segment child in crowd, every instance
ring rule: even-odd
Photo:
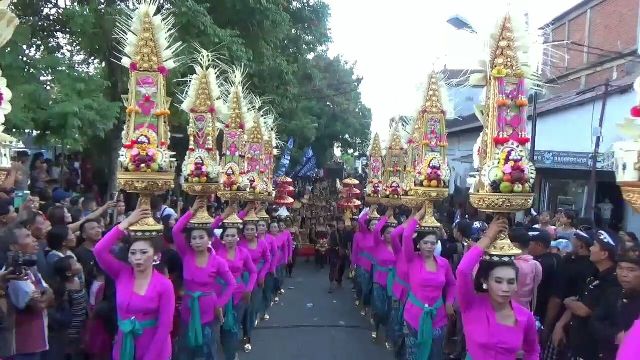
[[[83,359],[81,336],[84,330],[87,317],[87,297],[83,282],[78,279],[78,275],[82,273],[82,268],[74,257],[67,255],[56,260],[53,265],[53,274],[55,281],[54,291],[55,299],[55,306],[49,310],[49,330],[50,348],[46,356],[47,360]]]
[[[105,311],[109,306],[106,302],[104,295],[105,289],[105,274],[97,263],[94,270],[95,278],[91,286],[89,294],[89,317],[84,340],[85,348],[87,353],[91,359],[102,360],[106,360],[110,359],[112,350],[112,337],[109,333],[104,316],[109,311]]]

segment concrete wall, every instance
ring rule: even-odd
[[[466,179],[469,172],[475,171],[470,155],[473,153],[473,147],[480,133],[481,128],[473,129],[449,134],[448,139],[449,145],[447,151],[447,156],[452,175],[450,182],[458,185],[459,186],[466,186]],[[461,161],[460,157],[466,157]]]
[[[539,115],[537,124],[536,145],[536,150],[572,151],[579,152],[592,152],[595,139],[592,135],[592,129],[598,126],[598,122],[602,101],[598,101],[575,106],[565,110]],[[622,139],[618,133],[617,124],[622,122],[629,113],[629,110],[636,100],[633,92],[611,95],[607,100],[600,147],[600,152],[611,151],[613,143]]]

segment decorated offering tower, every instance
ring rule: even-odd
[[[246,167],[245,158],[245,120],[247,115],[248,105],[245,100],[242,75],[242,71],[236,68],[232,76],[231,83],[227,85],[229,89],[228,94],[227,105],[229,112],[229,116],[223,128],[223,133],[222,156],[220,160],[221,170],[219,176],[219,181],[222,186],[222,190],[218,193],[224,200],[246,200],[247,186],[243,182],[243,174]]]
[[[510,213],[530,208],[533,200],[532,190],[536,172],[533,164],[529,162],[527,145],[529,141],[526,126],[528,104],[526,78],[532,78],[536,75],[519,59],[526,54],[525,36],[518,34],[518,30],[526,32],[525,28],[517,29],[511,16],[507,14],[500,20],[497,33],[492,36],[493,41],[488,64],[488,72],[484,78],[486,82],[486,100],[478,114],[483,125],[483,130],[480,136],[475,161],[480,171],[480,176],[472,188],[470,195],[471,204],[479,210],[496,213]],[[487,251],[489,258],[501,259],[516,255],[521,252],[511,244],[506,233],[502,233]]]
[[[129,92],[123,99],[125,104],[127,117],[122,135],[123,145],[120,154],[120,169],[117,175],[118,185],[123,190],[139,193],[138,208],[148,208],[152,194],[163,192],[173,187],[175,161],[171,158],[172,152],[168,150],[169,140],[169,128],[168,121],[170,100],[166,95],[166,77],[170,69],[177,65],[177,60],[174,55],[181,45],[174,41],[173,19],[165,12],[156,13],[157,0],[145,0],[138,3],[138,6],[118,22],[115,33],[120,42],[121,56],[120,63],[130,70]],[[129,230],[132,236],[142,237],[155,236],[161,233],[163,227],[151,218],[146,218],[131,226]]]
[[[342,209],[344,213],[343,217],[346,224],[350,224],[352,216],[362,205],[359,199],[361,192],[356,187],[359,183],[359,181],[355,179],[351,178],[347,178],[342,181],[341,186],[340,199],[337,204],[338,208]]]
[[[188,134],[189,138],[189,147],[182,166],[182,174],[185,180],[183,187],[184,191],[192,195],[206,198],[220,190],[219,177],[220,169],[217,149],[215,148],[216,126],[218,117],[223,113],[222,109],[223,103],[220,97],[220,90],[217,83],[217,70],[213,67],[211,54],[205,51],[201,51],[197,58],[197,64],[194,65],[195,73],[191,76],[189,84],[184,95],[181,109],[189,114]],[[193,217],[190,222],[191,226],[209,227],[213,220],[209,215],[206,208],[202,208]]]
[[[244,178],[247,185],[248,197],[253,200],[258,201],[273,201],[273,192],[271,180],[271,176],[273,160],[273,147],[268,145],[265,139],[265,135],[269,136],[269,141],[272,134],[265,132],[263,122],[270,121],[263,116],[266,111],[262,109],[259,99],[254,98],[253,109],[249,114],[248,118],[244,152],[245,154],[245,161]]]
[[[444,104],[446,100],[443,95],[444,91],[436,72],[432,72],[429,77],[425,93],[425,98],[417,116],[411,138],[409,140],[409,153],[413,177],[413,186],[409,191],[409,195],[425,201],[425,217],[420,221],[420,226],[424,228],[439,228],[440,224],[435,219],[433,215],[433,201],[443,200],[448,194],[448,189],[450,173],[446,156],[447,143],[446,122],[446,113]]]
[[[4,125],[5,115],[11,111],[11,106],[10,101],[12,97],[12,93],[7,86],[7,80],[2,76],[2,72],[0,69],[0,182],[4,181],[11,167],[11,150],[18,145],[18,141],[12,137],[4,133]],[[4,46],[11,37],[18,23],[18,18],[8,8],[10,1],[0,1],[0,47]]]
[[[393,126],[388,145],[384,154],[382,154],[379,137],[375,135],[370,149],[369,158],[369,180],[366,189],[366,194],[365,201],[369,204],[383,204],[387,206],[395,206],[404,205],[413,207],[419,205],[414,202],[418,199],[408,196],[410,190],[413,186],[413,179],[409,162],[408,152],[403,143],[399,128],[399,122],[396,122]]]
[[[276,187],[275,194],[275,198],[274,203],[281,207],[282,213],[288,207],[292,207],[295,201],[291,196],[295,193],[295,189],[293,186],[293,180],[286,176],[281,176],[275,180]]]
[[[383,175],[383,157],[379,134],[377,132],[373,138],[369,152],[368,179],[368,183],[366,187],[367,202],[375,201],[375,198],[379,198],[384,196],[384,187],[382,179]]]
[[[385,197],[392,199],[398,199],[407,194],[408,189],[412,187],[412,179],[408,176],[409,168],[407,150],[403,144],[399,128],[399,122],[395,123],[383,160],[383,180],[385,193]]]

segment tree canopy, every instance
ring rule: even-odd
[[[370,110],[362,103],[359,90],[360,78],[355,75],[353,67],[338,57],[328,57],[326,50],[331,40],[328,27],[329,7],[325,2],[318,0],[167,0],[159,2],[173,11],[178,39],[187,44],[196,43],[203,48],[216,52],[226,64],[244,66],[250,90],[265,99],[279,118],[279,136],[284,141],[291,136],[295,138],[297,151],[292,160],[306,144],[313,147],[321,164],[330,158],[334,143],[339,143],[343,150],[365,151],[369,141]],[[121,96],[127,92],[126,69],[113,61],[115,51],[113,29],[116,18],[128,4],[129,0],[25,0],[14,2],[13,8],[21,23],[7,46],[0,51],[0,65],[14,94],[12,102],[13,110],[7,117],[7,128],[15,131],[36,130],[43,144],[53,144],[110,156],[111,163],[115,165],[115,153],[120,145],[120,133],[124,118]],[[187,117],[174,106],[171,120],[173,133],[184,132]],[[185,78],[193,69],[182,65],[171,74],[170,80]],[[181,85],[171,81],[167,92],[175,99]],[[180,140],[171,143],[180,157],[186,147]],[[183,55],[190,56],[194,47],[186,46]]]

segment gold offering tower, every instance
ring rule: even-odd
[[[273,201],[273,189],[271,176],[273,160],[273,147],[270,143],[272,134],[265,129],[265,124],[273,118],[271,115],[264,116],[268,112],[262,108],[260,99],[253,97],[252,111],[248,115],[248,119],[244,153],[245,157],[244,179],[249,193],[247,199],[258,201]]]
[[[369,152],[368,177],[368,183],[366,187],[367,203],[378,203],[376,198],[380,198],[384,196],[383,173],[383,154],[379,134],[375,132]]]
[[[229,112],[229,116],[223,128],[223,133],[222,156],[220,160],[221,169],[219,177],[219,181],[222,186],[222,190],[218,193],[224,200],[246,200],[243,195],[247,194],[246,188],[242,176],[246,167],[245,158],[245,126],[248,106],[243,93],[243,82],[241,70],[235,69],[231,81],[228,85],[228,94],[227,105]]]
[[[479,167],[480,175],[470,192],[470,201],[473,206],[482,211],[507,215],[511,213],[531,208],[534,195],[532,191],[536,173],[535,168],[528,159],[527,112],[528,108],[526,78],[535,77],[533,70],[526,67],[519,57],[524,55],[519,48],[512,16],[508,14],[500,20],[497,33],[492,36],[493,42],[489,59],[486,77],[486,99],[480,114],[483,130],[480,136],[477,156],[474,162]],[[506,233],[502,233],[487,251],[487,259],[503,260],[519,254],[520,250],[511,244]]]
[[[158,1],[152,0],[137,1],[137,7],[119,21],[115,33],[120,42],[121,58],[119,62],[130,70],[129,92],[123,99],[126,109],[126,121],[122,135],[123,145],[120,154],[120,169],[117,175],[118,187],[127,191],[139,193],[138,208],[149,208],[151,195],[169,190],[173,187],[175,162],[168,148],[170,138],[168,121],[170,100],[166,95],[166,78],[170,69],[176,66],[177,60],[173,55],[182,45],[173,41],[172,18],[165,12],[156,13]],[[159,235],[163,227],[150,217],[141,220],[129,228],[130,234],[135,237],[151,237]]]
[[[409,192],[413,185],[413,179],[411,175],[411,169],[407,150],[403,143],[399,128],[399,121],[394,119],[388,145],[384,154],[382,154],[380,140],[377,134],[375,135],[370,149],[369,158],[369,180],[366,188],[365,201],[369,204],[382,204],[386,206],[397,206],[404,205],[412,207],[418,206],[417,199],[409,196]]]
[[[446,154],[447,145],[446,118],[444,91],[444,85],[441,85],[438,73],[434,71],[429,76],[426,87],[424,101],[417,115],[411,137],[409,141],[409,150],[412,172],[414,176],[413,188],[408,191],[410,195],[425,202],[425,217],[419,222],[422,228],[438,229],[440,225],[433,216],[434,209],[433,202],[443,200],[448,194],[448,189],[450,174]]]
[[[189,84],[184,95],[181,109],[189,114],[189,124],[188,129],[189,147],[182,166],[182,174],[185,180],[183,187],[184,191],[199,198],[207,198],[215,193],[220,189],[219,178],[220,168],[217,150],[215,146],[216,128],[217,118],[223,113],[222,109],[223,103],[220,96],[220,90],[218,86],[218,71],[213,66],[213,59],[210,53],[201,50],[194,65],[195,73],[191,76]],[[213,220],[209,215],[206,208],[202,208],[191,218],[190,225],[196,227],[209,227]]]

